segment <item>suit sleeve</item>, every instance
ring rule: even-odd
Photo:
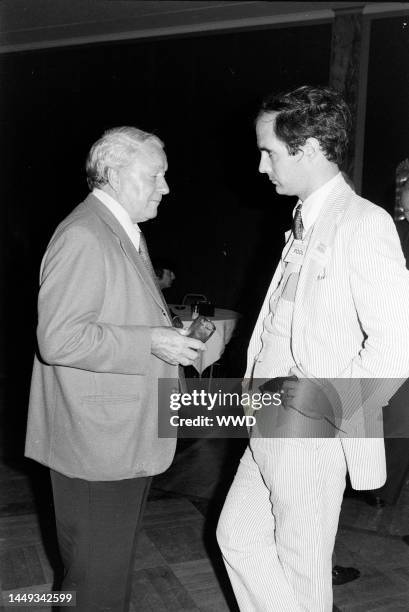
[[[72,226],[63,232],[54,236],[46,253],[42,264],[38,305],[38,320],[37,337],[40,356],[46,364],[77,368],[90,371],[129,374],[147,374],[151,359],[151,335],[149,326],[125,325],[117,325],[108,321],[102,321],[100,317],[107,290],[105,254],[97,237],[85,227]]]
[[[358,409],[362,408],[370,414],[372,407],[385,405],[389,399],[409,375],[409,272],[406,267],[397,232],[390,215],[381,209],[370,211],[362,218],[349,245],[350,286],[359,322],[365,337],[361,350],[353,359],[347,368],[334,383],[341,398],[344,418],[351,419]]]

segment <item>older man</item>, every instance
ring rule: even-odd
[[[339,170],[348,143],[349,111],[341,96],[329,88],[304,86],[288,93],[269,97],[263,105],[256,123],[257,140],[261,155],[259,171],[267,176],[279,194],[298,197],[293,230],[286,235],[286,244],[250,341],[246,379],[271,379],[268,386],[279,390],[284,407],[273,412],[263,408],[227,498],[218,526],[218,539],[239,606],[243,612],[328,612],[332,611],[331,558],[348,468],[354,489],[378,488],[385,480],[385,460],[383,438],[375,437],[362,438],[379,419],[386,393],[393,394],[395,378],[406,377],[409,371],[409,278],[393,221],[384,210],[356,195],[346,183]]]
[[[152,475],[162,472],[172,463],[176,440],[159,439],[157,433],[158,412],[158,378],[178,379],[178,365],[191,365],[204,345],[173,328],[164,299],[157,285],[144,238],[138,224],[156,217],[161,200],[169,191],[165,178],[167,161],[162,142],[157,137],[132,127],[110,129],[91,147],[86,166],[88,182],[92,192],[57,228],[49,244],[42,263],[38,307],[38,351],[33,368],[25,455],[50,467],[59,544],[65,570],[62,589],[76,591],[78,612],[106,611],[121,612],[129,608],[131,571],[136,539]]]

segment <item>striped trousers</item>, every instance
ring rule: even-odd
[[[239,607],[242,612],[332,612],[332,556],[345,484],[346,464],[340,440],[332,438],[253,438],[243,456],[222,510],[217,530],[217,538]]]

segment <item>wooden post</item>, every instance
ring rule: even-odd
[[[357,193],[361,193],[365,129],[367,80],[368,72],[370,21],[363,16],[362,12],[364,4],[360,7],[335,9],[335,18],[333,24],[330,74],[330,85],[343,94],[351,110],[352,120],[351,140],[347,158],[344,168],[345,171],[353,181]]]

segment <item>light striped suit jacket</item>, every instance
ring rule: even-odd
[[[295,298],[292,326],[291,349],[296,366],[290,373],[302,377],[330,379],[342,400],[343,418],[341,429],[348,434],[341,439],[353,487],[357,489],[377,488],[385,481],[386,473],[381,410],[409,373],[409,273],[406,267],[397,232],[390,215],[381,208],[358,196],[344,181],[340,181],[329,196],[313,229],[301,270]],[[261,337],[264,320],[269,311],[270,298],[277,289],[283,270],[281,261],[275,272],[257,321],[249,346],[245,379],[251,379],[254,362],[261,348]],[[292,242],[288,231],[283,255]]]

